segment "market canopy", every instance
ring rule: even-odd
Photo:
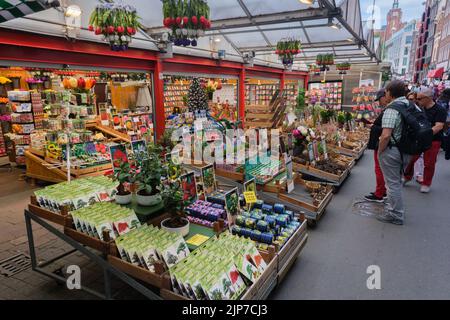
[[[0,0],[0,23],[2,23],[14,19],[26,16],[27,15],[45,10],[51,7],[58,2],[52,3],[52,1],[42,0]]]
[[[333,0],[315,0],[310,6],[297,0],[221,0],[208,2],[211,9],[212,28],[199,40],[197,48],[190,48],[175,47],[175,53],[210,56],[211,51],[225,50],[229,60],[242,61],[242,55],[247,52],[256,52],[256,64],[276,64],[281,65],[274,51],[278,41],[284,38],[294,38],[302,41],[302,51],[294,63],[295,68],[305,68],[307,64],[314,63],[317,54],[332,53],[337,62],[366,63],[379,62],[374,45],[373,30],[363,26],[359,0],[343,0],[338,4]],[[125,0],[124,3],[134,6],[141,18],[143,30],[134,37],[131,47],[158,50],[154,42],[167,30],[162,27],[162,2],[158,0]],[[3,27],[58,36],[63,36],[64,17],[61,11],[50,9],[2,23]],[[77,39],[101,42],[101,38],[88,31],[89,15],[100,1],[86,0],[71,0],[64,4],[77,4],[82,10],[80,34]],[[12,0],[8,2],[30,2]]]

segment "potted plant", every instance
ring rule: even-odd
[[[130,164],[127,162],[122,162],[119,167],[114,174],[114,180],[120,182],[117,188],[117,192],[115,198],[116,203],[120,204],[125,205],[130,203],[132,199],[132,193],[125,188],[125,183],[134,183],[134,175],[131,168]]]
[[[153,206],[158,204],[162,201],[159,189],[162,177],[165,172],[161,159],[161,148],[153,145],[149,145],[148,152],[147,154],[143,153],[138,155],[137,164],[139,166],[140,170],[137,176],[138,189],[137,196],[136,194],[138,204],[142,206]]]
[[[162,197],[165,209],[171,216],[161,222],[161,228],[170,232],[178,233],[184,237],[189,234],[189,221],[185,218],[184,209],[188,202],[184,200],[184,193],[181,187],[181,182],[178,180],[171,183],[165,184],[161,192]]]

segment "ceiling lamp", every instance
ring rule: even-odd
[[[218,37],[217,37],[213,40],[218,43],[219,42],[221,42],[221,39]]]
[[[65,11],[65,16],[68,17],[76,18],[80,17],[81,13],[81,8],[77,5],[71,5],[67,7]]]
[[[300,0],[298,1],[304,4],[310,5],[314,4],[315,0]]]

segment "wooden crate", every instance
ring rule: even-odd
[[[224,177],[235,181],[242,182],[245,180],[245,174],[241,172],[234,172],[226,170],[215,168],[215,174],[218,176]]]
[[[28,207],[29,211],[39,217],[43,219],[54,223],[63,226],[70,227],[72,224],[72,220],[68,216],[68,208],[64,208],[60,213],[56,213],[45,208],[39,206],[35,196],[33,194],[30,198],[30,203]]]
[[[315,167],[307,165],[304,165],[297,162],[293,162],[293,168],[299,172],[308,175],[313,176],[322,180],[328,181],[338,186],[340,186],[344,181],[347,177],[349,173],[349,169],[348,168],[340,175],[338,175],[317,169]]]
[[[290,269],[297,258],[299,254],[305,245],[307,241],[308,236],[307,231],[307,222],[308,221],[304,220],[300,227],[282,248],[278,253],[278,267],[277,271],[278,277],[278,284],[282,281]]]
[[[266,260],[271,258],[263,252],[261,254],[268,265],[265,271],[255,283],[248,287],[241,298],[241,300],[265,300],[276,285],[278,273],[277,272],[278,264],[278,260],[276,255],[272,256],[271,260]],[[160,293],[162,298],[168,300],[191,300],[170,290],[163,288]]]
[[[26,162],[26,176],[31,178],[49,182],[59,183],[67,180],[67,176],[65,172],[63,172],[60,168],[56,168],[52,167],[52,164],[46,161],[40,157],[28,151],[25,152]]]
[[[152,272],[146,269],[136,265],[130,263],[120,258],[116,245],[113,243],[110,247],[110,253],[107,257],[107,261],[116,268],[133,277],[157,288],[171,290],[171,284],[170,277],[167,272],[164,265],[160,262],[155,264],[155,272]]]
[[[76,230],[71,227],[64,227],[64,234],[65,234],[74,240],[88,247],[96,250],[100,252],[106,256],[110,251],[111,246],[114,242],[110,240],[108,241],[104,241],[93,237],[84,233],[80,232]],[[109,236],[109,233],[104,234],[104,236],[107,235]]]

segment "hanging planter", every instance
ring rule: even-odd
[[[103,35],[105,41],[109,42],[112,51],[124,51],[128,49],[128,47],[132,40],[132,36],[135,35],[140,25],[135,8],[128,5],[109,3],[105,3],[97,6],[90,16],[89,31],[93,32],[97,35]]]
[[[277,54],[285,67],[289,69],[292,67],[294,60],[295,56],[300,53],[301,43],[300,41],[291,39],[287,39],[289,40],[282,40],[277,43],[277,48],[275,53]]]
[[[347,62],[343,63],[340,63],[336,64],[336,68],[339,72],[340,70],[339,74],[347,74],[347,71],[350,70],[351,66],[351,64]]]
[[[314,73],[316,75],[320,75],[321,69],[320,67],[314,64],[310,64],[312,65],[309,65],[309,69],[310,73]]]
[[[320,66],[321,66],[321,71],[328,71],[330,70],[329,66],[332,65],[334,65],[334,55],[332,54],[318,54],[316,58],[316,64]]]
[[[163,23],[164,27],[170,29],[169,38],[175,45],[187,47],[188,46],[197,46],[197,39],[203,36],[206,30],[211,29],[210,12],[210,8],[205,0],[163,0],[163,14],[164,18]]]

